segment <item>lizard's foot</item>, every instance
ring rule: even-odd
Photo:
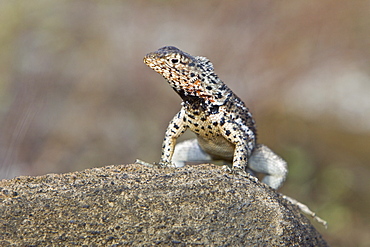
[[[223,165],[222,168],[222,170],[226,171],[224,172],[232,173],[232,169],[227,165]]]
[[[164,162],[156,163],[150,163],[137,159],[136,159],[135,163],[138,164],[139,164],[152,168],[156,168],[171,167],[175,167],[175,165],[171,163],[162,163]]]
[[[157,167],[159,166],[155,163],[150,163],[137,159],[136,158],[135,164],[139,164],[145,166],[153,168],[153,167]]]
[[[225,171],[229,173],[234,174],[241,175],[241,176],[250,178],[251,177],[249,173],[244,170],[240,169],[235,169],[231,168],[227,165],[223,165],[222,168]]]
[[[163,167],[176,168],[176,165],[174,163],[170,162],[160,162],[156,165],[158,165],[158,167]]]
[[[233,169],[226,165],[225,165],[221,167],[223,168],[222,169],[227,172],[233,174],[241,175],[242,176],[251,180],[255,182],[259,181],[257,177],[254,176],[254,174],[244,170],[238,169]]]

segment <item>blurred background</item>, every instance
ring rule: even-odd
[[[179,109],[181,101],[162,77],[144,65],[142,61],[144,55],[166,45],[174,45],[191,54],[207,56],[213,63],[218,76],[244,100],[256,119],[260,143],[264,143],[288,161],[290,171],[288,179],[280,191],[306,204],[330,224],[327,230],[315,223],[317,228],[332,246],[370,246],[370,58],[370,1],[352,0],[272,1],[219,1],[215,0],[193,1],[127,1],[37,0],[31,1],[5,0],[0,3],[0,178],[10,178],[21,175],[39,175],[49,173],[61,173],[114,164],[132,163],[138,158],[151,162],[159,160],[163,135],[169,121]]]

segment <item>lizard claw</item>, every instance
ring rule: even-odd
[[[225,171],[229,173],[239,175],[245,178],[247,178],[255,182],[259,181],[258,180],[258,178],[253,175],[255,174],[252,174],[244,170],[238,169],[233,169],[226,165],[225,165],[221,168]]]
[[[248,172],[245,171],[240,169],[233,169],[228,166],[229,165],[226,165],[222,166],[222,169],[227,172],[233,174],[242,175],[240,176],[246,177],[250,177],[248,173]]]
[[[139,164],[144,166],[152,168],[154,167],[158,167],[159,165],[155,163],[150,163],[137,159],[136,158],[135,164]]]
[[[160,167],[165,167],[176,168],[176,165],[174,163],[170,162],[159,162],[157,165]]]
[[[162,163],[164,162],[157,163],[153,162],[155,163],[150,163],[137,159],[136,159],[135,163],[138,164],[146,166],[146,167],[155,168],[171,167],[175,167],[175,165],[171,163]]]
[[[223,165],[222,168],[225,172],[232,173],[233,173],[232,169],[227,165]]]

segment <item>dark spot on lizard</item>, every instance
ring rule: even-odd
[[[195,116],[191,115],[188,115],[189,118],[194,119],[195,119]]]
[[[219,106],[217,105],[212,105],[210,108],[211,115],[212,114],[217,114],[219,111]]]
[[[220,92],[221,91],[224,91],[227,87],[224,83],[223,85],[219,87]]]

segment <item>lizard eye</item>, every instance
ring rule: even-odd
[[[177,59],[171,59],[171,62],[174,63],[174,64],[179,62],[179,60]]]

